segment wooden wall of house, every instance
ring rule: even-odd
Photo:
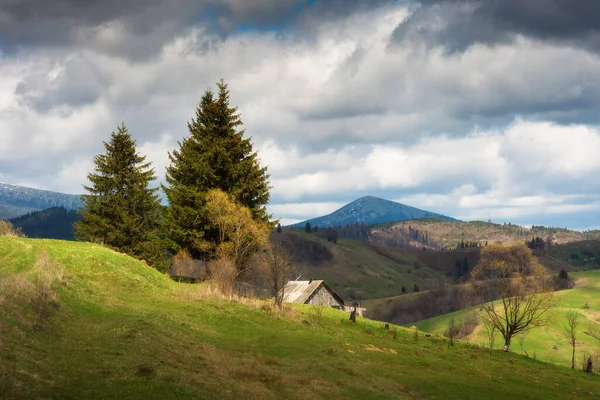
[[[309,299],[307,304],[315,305],[330,306],[339,308],[343,308],[343,304],[342,304],[332,296],[330,292],[322,285],[313,293],[313,295]]]

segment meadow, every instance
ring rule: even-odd
[[[600,341],[589,334],[590,327],[600,327],[600,270],[580,272],[572,272],[568,275],[573,278],[576,286],[572,289],[555,292],[556,306],[552,312],[549,324],[541,327],[536,327],[523,337],[516,337],[511,344],[511,351],[535,357],[540,360],[558,365],[571,366],[572,349],[565,335],[566,314],[570,311],[575,311],[579,313],[579,330],[576,348],[576,367],[581,368],[583,356],[591,354],[600,354]],[[416,327],[426,332],[442,334],[447,330],[450,317],[454,317],[456,323],[463,322],[474,318],[477,322],[474,331],[463,340],[482,346],[489,346],[488,336],[477,317],[477,307],[467,309],[458,311],[450,314],[442,315],[415,323]],[[496,333],[495,344],[496,348],[501,348],[503,344],[501,336]]]
[[[392,325],[386,330],[383,323],[360,318],[356,324],[349,323],[347,314],[338,310],[306,306],[290,307],[283,312],[275,311],[268,301],[236,297],[224,298],[214,293],[208,284],[181,284],[132,258],[94,244],[5,237],[0,238],[0,399],[60,398],[112,399],[135,398],[145,399],[194,398],[217,399],[389,399],[510,399],[535,399],[596,398],[600,396],[600,377],[511,353],[507,354],[466,343],[450,347],[444,338]],[[577,306],[580,300],[565,293],[565,300]],[[597,290],[590,286],[591,295]]]

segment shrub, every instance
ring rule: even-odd
[[[188,250],[182,248],[173,258],[173,267],[174,273],[178,278],[179,282],[181,282],[182,278],[187,278],[193,275],[195,269],[194,262]]]
[[[1,220],[0,221],[0,236],[25,237],[21,230],[14,227],[9,221]]]
[[[309,312],[309,318],[310,322],[316,325],[320,324],[323,314],[325,306],[311,306]]]
[[[216,286],[221,294],[228,297],[232,296],[234,292],[235,280],[238,274],[238,271],[234,262],[228,256],[223,256],[216,259],[210,263],[210,275],[213,282]]]

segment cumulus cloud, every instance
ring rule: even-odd
[[[167,161],[166,155],[182,139],[203,91],[223,77],[230,84],[232,104],[237,105],[263,165],[269,165],[273,187],[271,210],[288,222],[322,214],[363,195],[377,195],[464,219],[487,217],[487,213],[530,223],[572,220],[575,226],[597,226],[597,181],[598,115],[600,111],[600,57],[593,47],[595,6],[577,2],[567,11],[559,0],[549,2],[546,12],[537,11],[541,2],[427,1],[416,3],[378,0],[349,2],[336,0],[213,1],[85,2],[62,0],[33,6],[31,0],[20,2],[0,0],[0,35],[3,39],[0,60],[0,177],[3,181],[77,193],[85,181],[85,169],[118,124],[124,120],[143,154],[147,154],[162,178]],[[577,21],[581,24],[570,32],[565,21]]]
[[[600,173],[600,163],[594,155],[600,147],[600,131],[581,125],[558,125],[550,123],[517,120],[503,131],[476,132],[467,137],[424,138],[417,143],[408,145],[393,143],[372,146],[370,152],[360,157],[348,150],[338,152],[337,159],[342,161],[325,171],[319,168],[311,172],[309,157],[301,158],[292,149],[290,158],[277,158],[281,161],[274,170],[274,197],[280,201],[301,197],[313,202],[329,198],[336,193],[373,193],[405,193],[393,199],[407,204],[468,220],[490,218],[532,224],[548,223],[558,215],[589,218],[600,210],[600,185],[594,177]],[[294,171],[292,180],[286,177],[290,169]],[[272,210],[284,213],[287,209],[279,207]],[[352,201],[355,197],[347,196],[345,201]],[[280,179],[277,171],[285,171]]]

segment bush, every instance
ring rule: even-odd
[[[210,271],[210,275],[213,282],[217,287],[220,293],[225,296],[231,297],[234,292],[235,282],[238,272],[234,262],[229,257],[223,256],[211,262],[209,267]]]
[[[0,220],[0,236],[25,237],[24,236],[24,235],[20,229],[14,228],[14,226],[9,222],[4,220]]]
[[[173,269],[174,275],[178,277],[179,282],[181,282],[182,278],[187,278],[191,277],[195,270],[194,262],[188,250],[187,249],[183,249],[176,254],[173,258]]]
[[[315,305],[316,306],[311,306],[309,313],[309,318],[310,322],[316,325],[320,324],[323,314],[325,306],[321,306]]]

